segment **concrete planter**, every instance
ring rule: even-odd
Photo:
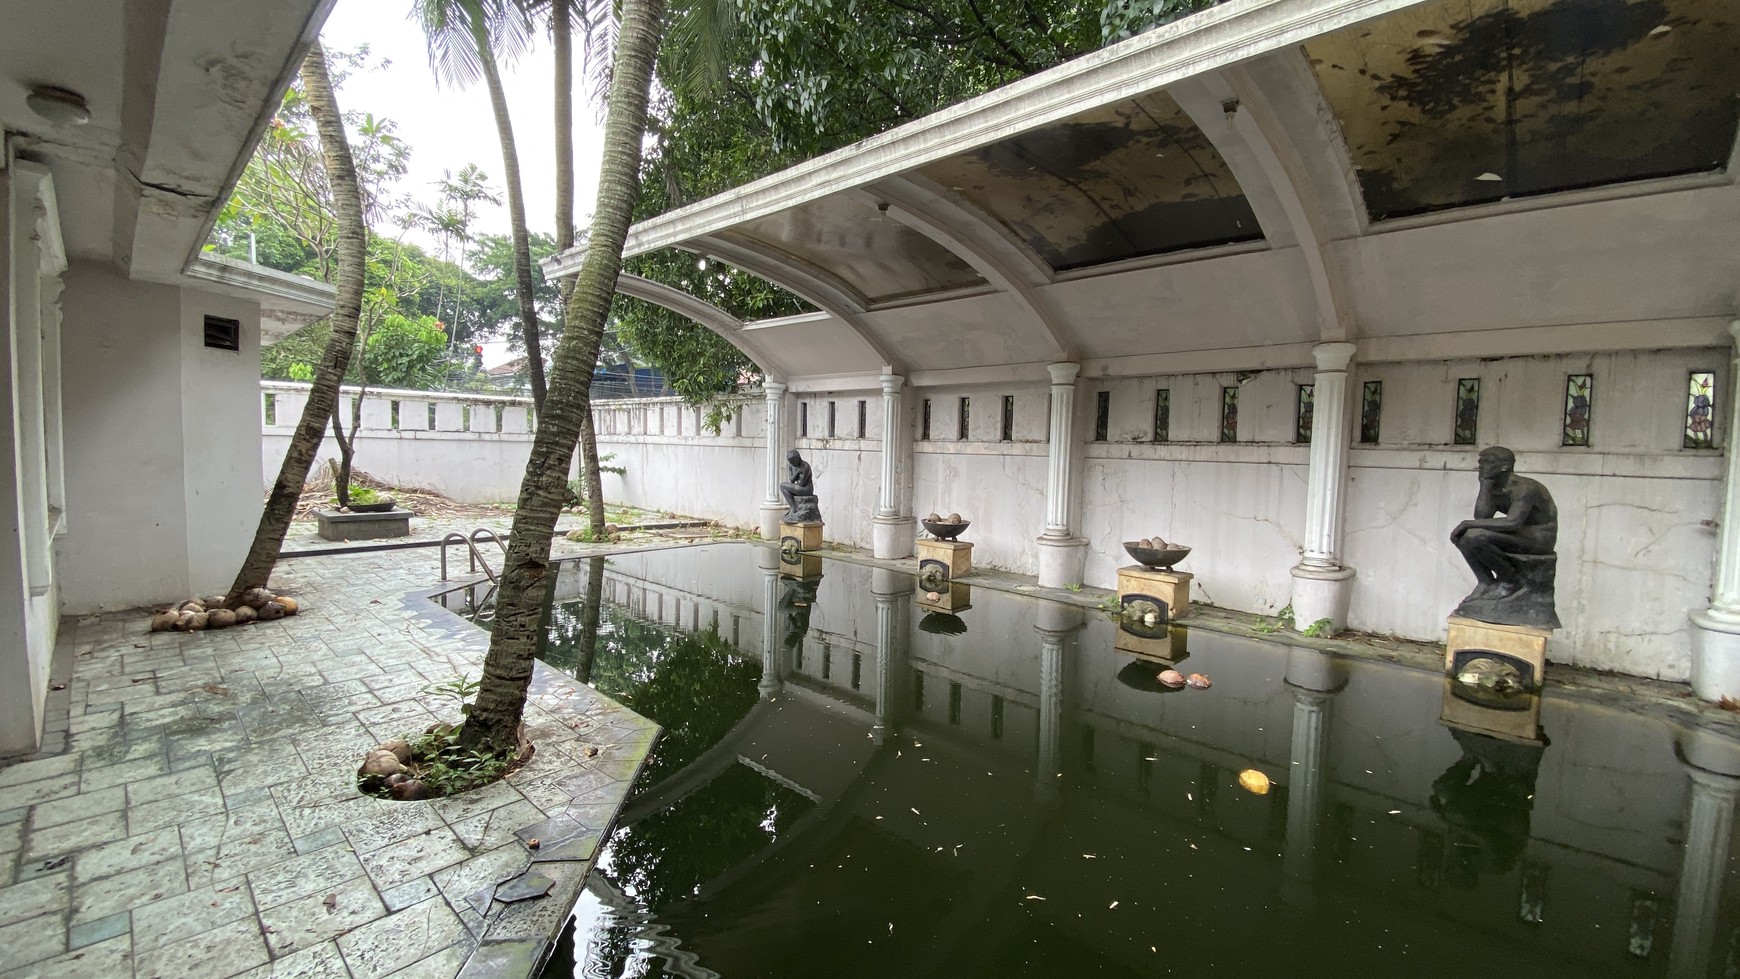
[[[385,512],[343,512],[335,510],[315,510],[318,526],[318,535],[323,539],[331,541],[360,540],[403,537],[409,535],[412,512],[404,509],[395,509]]]

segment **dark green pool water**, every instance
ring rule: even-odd
[[[930,604],[908,576],[826,559],[809,581],[783,576],[770,549],[730,543],[564,563],[544,659],[665,726],[545,976],[675,977],[1474,976],[1735,976],[1738,963],[1731,843],[1737,780],[1706,769],[1740,772],[1727,738],[1554,694],[1499,712],[1459,700],[1436,673],[1193,629],[1141,640],[1099,614],[984,588],[961,589]],[[1167,691],[1152,682],[1164,655],[1213,679],[1211,689]]]

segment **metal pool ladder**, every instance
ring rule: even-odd
[[[505,560],[507,545],[495,532],[487,528],[477,528],[469,536],[456,531],[448,533],[443,539],[440,550],[441,572],[441,581],[449,580],[448,563],[448,547],[453,544],[461,544],[467,547],[469,555],[469,572],[475,574],[480,568],[491,583],[499,586],[499,578],[477,546],[481,542],[493,542],[499,547]]]

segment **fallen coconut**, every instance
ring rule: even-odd
[[[230,610],[219,608],[206,613],[208,621],[208,627],[214,629],[221,629],[230,627],[236,624],[237,620],[236,614]]]
[[[202,600],[208,611],[227,606],[226,597],[221,595],[209,596]]]
[[[284,606],[275,601],[268,601],[258,608],[257,617],[259,621],[272,621],[280,619],[285,616],[286,611]]]
[[[393,798],[403,801],[411,801],[425,799],[431,797],[431,792],[427,785],[418,779],[409,779],[390,786],[390,791]]]
[[[1206,676],[1200,673],[1192,673],[1186,679],[1186,683],[1190,686],[1197,689],[1207,689],[1212,685],[1212,681]]]
[[[399,773],[403,770],[403,766],[393,752],[377,750],[369,753],[359,771],[359,775],[366,777],[383,778]]]
[[[186,613],[192,617],[187,627],[188,631],[202,631],[209,627],[209,615],[205,612]]]
[[[195,613],[186,611],[177,613],[177,620],[172,628],[178,631],[191,631],[192,624]]]
[[[298,613],[299,609],[299,603],[293,598],[286,596],[275,596],[275,602],[283,607],[285,615],[294,615]]]
[[[174,611],[164,611],[153,616],[149,629],[154,632],[166,631],[174,628],[179,618],[179,613]]]
[[[1157,678],[1158,682],[1169,687],[1176,688],[1186,685],[1187,681],[1182,673],[1174,669],[1168,669],[1161,672]]]
[[[383,751],[392,753],[401,763],[409,763],[412,756],[411,746],[402,738],[380,743],[374,751]]]
[[[234,611],[238,625],[251,623],[257,620],[257,611],[253,608],[247,605],[243,605]]]
[[[252,588],[243,593],[240,600],[247,605],[257,610],[274,599],[272,593],[263,588]]]
[[[184,612],[203,612],[208,609],[202,601],[195,599],[183,602],[178,606],[178,610]]]

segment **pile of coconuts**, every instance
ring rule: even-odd
[[[298,613],[300,604],[294,598],[276,595],[264,588],[253,588],[243,593],[234,609],[227,607],[225,596],[219,595],[193,599],[156,611],[151,621],[151,632],[178,631],[187,632],[224,628],[260,621],[273,621]]]

